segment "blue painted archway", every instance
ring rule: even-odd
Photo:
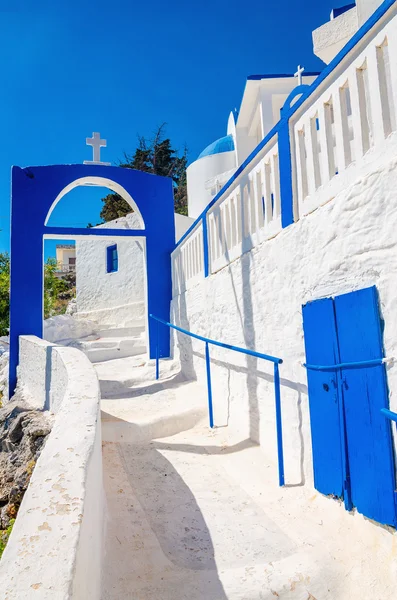
[[[142,237],[146,239],[147,285],[147,311],[169,321],[172,291],[170,255],[175,246],[174,206],[172,180],[125,168],[96,165],[57,165],[25,168],[12,167],[11,225],[10,367],[9,376],[9,394],[13,394],[16,384],[16,373],[19,357],[19,335],[34,335],[42,337],[43,319],[43,236],[50,236],[108,236]],[[62,227],[51,227],[46,224],[54,207],[64,194],[74,187],[88,184],[108,187],[122,195],[141,216],[142,229],[134,230],[93,229]],[[170,354],[170,336],[168,328],[159,328],[159,355],[167,358]],[[156,354],[155,324],[148,323],[149,346],[150,358],[154,358]]]

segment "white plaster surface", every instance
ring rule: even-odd
[[[359,27],[358,19],[357,6],[348,11],[331,20],[320,27],[313,31],[313,53],[328,65],[338,53],[346,44],[349,40],[357,31]]]
[[[16,394],[35,408],[57,412],[63,401],[68,387],[69,374],[63,358],[63,349],[34,336],[21,336],[19,343],[19,363],[17,371],[17,387]]]
[[[23,378],[31,376],[30,369],[23,364],[27,359],[41,373],[42,381],[46,380],[46,368],[45,361],[36,362],[39,354],[45,354],[48,348],[53,355],[57,353],[67,375],[62,403],[58,406],[52,430],[36,465],[27,491],[22,502],[15,525],[0,564],[0,583],[1,597],[8,600],[28,598],[59,600],[100,600],[100,581],[103,546],[104,513],[102,477],[101,433],[99,425],[99,389],[97,377],[93,368],[86,357],[76,349],[55,347],[32,336],[23,336],[21,340],[20,384],[24,384]],[[56,386],[57,372],[53,372],[50,386]]]
[[[378,7],[382,4],[383,0],[357,0],[357,7],[359,23],[360,26],[367,20]]]
[[[339,503],[322,496],[308,486],[279,488],[272,464],[259,446],[229,428],[209,429],[207,422],[205,389],[195,382],[183,381],[174,361],[161,361],[162,374],[160,382],[153,381],[153,366],[141,356],[96,366],[102,389],[102,419],[104,446],[104,480],[109,519],[106,537],[102,600],[137,599],[144,600],[271,600],[276,597],[285,600],[390,600],[395,597],[396,574],[396,536],[390,529],[378,527],[358,514],[353,518]],[[196,418],[179,420],[188,405],[197,410]],[[168,428],[171,420],[175,429]]]
[[[397,161],[393,160],[339,194],[335,199],[236,260],[230,265],[172,300],[172,321],[193,332],[232,344],[255,349],[282,358],[281,373],[286,483],[293,485],[303,484],[313,485],[311,446],[306,373],[301,364],[305,359],[302,319],[302,305],[318,298],[340,294],[375,285],[379,292],[381,312],[385,323],[384,344],[387,357],[397,357],[397,321],[395,317],[395,297],[397,286]],[[211,351],[215,422],[219,426],[229,425],[243,436],[259,442],[265,454],[272,477],[276,480],[276,434],[272,367],[268,363],[214,347]],[[184,374],[205,383],[204,345],[178,333],[175,338],[180,354]],[[387,368],[391,410],[397,411],[397,366],[392,362]]]
[[[190,227],[194,223],[194,219],[190,217],[176,213],[174,214],[175,221],[175,234],[176,242],[180,241],[179,240]]]
[[[226,182],[230,171],[237,169],[236,152],[230,151],[202,157],[191,163],[187,169],[188,209],[189,217],[195,219],[199,216],[216,194]],[[216,189],[215,193],[212,193],[212,188]],[[218,180],[218,188],[215,181]],[[225,172],[228,175],[224,176]]]
[[[145,242],[143,238],[138,240],[118,238],[98,238],[94,240],[77,240],[76,245],[76,275],[77,309],[76,318],[92,320],[96,321],[103,325],[124,327],[135,321],[144,319],[145,311],[145,281],[146,273]],[[135,212],[123,217],[97,227],[100,228],[127,229],[140,229],[140,218]],[[106,248],[117,243],[118,255],[118,272],[107,273],[107,257]]]
[[[86,337],[95,334],[98,330],[98,326],[97,322],[80,319],[78,320],[70,315],[63,314],[65,315],[58,315],[45,320],[43,323],[43,338],[49,342],[61,342]]]

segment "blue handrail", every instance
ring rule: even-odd
[[[382,410],[381,408],[381,413],[388,419],[397,423],[397,414],[385,408],[383,408]]]
[[[373,359],[365,361],[342,363],[331,365],[324,365],[326,366],[305,364],[303,365],[307,370],[324,371],[331,371],[339,369],[349,369],[377,366],[383,364],[385,359],[381,358],[377,359]]]
[[[158,380],[160,375],[159,360],[159,323],[205,343],[206,370],[207,374],[208,403],[209,419],[210,428],[214,428],[212,390],[210,364],[210,359],[209,344],[217,346],[250,356],[256,357],[267,361],[273,363],[274,367],[274,376],[275,396],[276,418],[278,457],[279,485],[284,486],[285,482],[284,471],[283,440],[281,406],[281,395],[280,384],[279,365],[283,363],[282,359],[254,351],[213,340],[193,333],[157,317],[150,313],[149,317],[157,322],[156,359],[156,380]]]

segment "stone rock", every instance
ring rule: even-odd
[[[0,529],[4,529],[8,526],[10,519],[15,517],[24,494],[29,484],[30,478],[39,455],[47,437],[51,430],[51,424],[46,414],[30,407],[20,399],[15,399],[0,409]]]

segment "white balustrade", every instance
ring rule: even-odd
[[[286,172],[292,158],[293,198],[294,220],[298,220],[334,198],[361,178],[373,172],[397,155],[397,2],[395,2],[375,25],[358,42],[294,112],[289,120],[291,156],[279,156],[278,133],[259,150],[251,161],[206,213],[209,273],[215,273],[259,244],[281,232],[280,160]],[[204,251],[203,224],[202,219],[172,255],[174,297],[204,279]]]
[[[293,134],[292,144],[295,163],[295,206],[298,210],[294,218],[302,217],[329,201],[360,178],[370,173],[397,154],[396,114],[397,80],[397,7],[393,7],[349,53],[323,82],[295,112],[290,121],[290,130]]]
[[[172,254],[172,265],[173,295],[174,297],[184,292],[191,287],[204,278],[204,266],[203,233],[202,222],[199,222],[187,238],[175,250]]]
[[[281,231],[281,216],[279,166],[277,136],[274,136],[249,165],[236,179],[221,198],[207,212],[209,256],[210,272],[214,273],[238,258],[243,254],[267,239],[274,236]]]

